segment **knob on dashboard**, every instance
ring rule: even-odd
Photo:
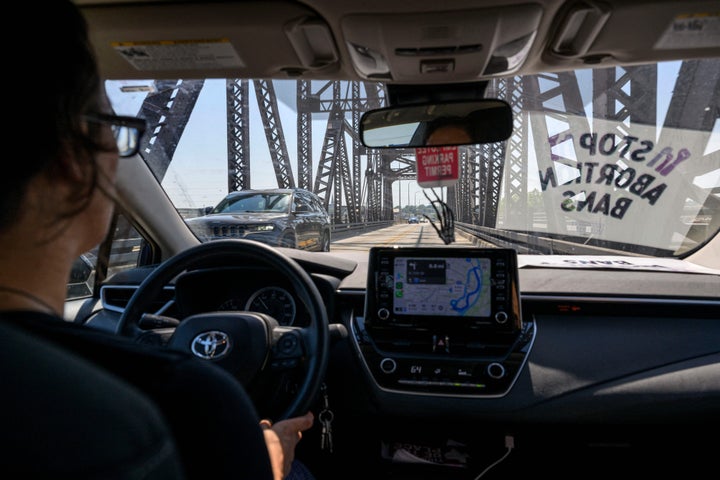
[[[502,324],[506,323],[508,319],[508,315],[506,312],[502,311],[498,311],[495,315],[495,320],[498,324]]]
[[[387,320],[389,317],[390,313],[388,309],[384,308],[380,308],[377,313],[379,319],[383,320]]]
[[[397,367],[396,361],[391,358],[383,358],[380,363],[380,367],[381,371],[387,374],[389,374],[394,373]]]
[[[495,379],[499,379],[505,376],[506,371],[504,366],[500,363],[494,362],[488,365],[486,369],[488,376]]]

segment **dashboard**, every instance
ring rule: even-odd
[[[343,326],[351,334],[334,345],[333,352],[342,358],[331,361],[329,376],[338,368],[342,392],[353,392],[352,398],[367,395],[374,400],[361,406],[362,410],[437,416],[462,414],[474,418],[516,418],[543,420],[553,405],[570,404],[577,398],[576,409],[585,410],[583,417],[591,418],[590,409],[605,408],[607,415],[620,414],[611,405],[638,398],[621,394],[622,389],[603,390],[611,384],[639,387],[638,379],[654,379],[653,388],[660,388],[671,403],[701,388],[707,390],[697,398],[720,400],[720,364],[713,363],[720,351],[720,276],[635,270],[530,268],[516,266],[511,255],[504,291],[516,289],[502,304],[510,319],[497,324],[498,305],[469,321],[464,316],[401,315],[379,313],[380,257],[397,258],[380,249],[369,255],[365,252],[345,256],[335,253],[288,252],[310,275],[322,295],[331,323]],[[166,289],[154,312],[182,318],[200,312],[228,309],[255,309],[269,313],[281,322],[301,327],[308,321],[307,310],[287,281],[261,264],[241,267],[218,267],[184,275]],[[79,320],[95,328],[114,331],[123,307],[152,268],[139,268],[116,273],[101,288],[101,300],[78,311]],[[420,252],[402,251],[405,259],[418,255],[434,258],[451,250],[461,258],[469,253],[464,247]],[[679,390],[663,373],[673,368],[696,380]],[[644,418],[667,413],[655,401],[639,401]],[[560,408],[551,416],[566,421],[578,420],[572,409]],[[716,407],[682,412],[686,416],[720,415]],[[465,382],[459,370],[481,374],[483,382]],[[601,390],[608,399],[600,403],[587,402],[586,396]],[[685,363],[703,359],[713,367],[687,368]],[[497,288],[487,290],[485,295],[496,295]],[[485,253],[473,248],[472,256]]]
[[[353,333],[349,341],[358,364],[357,373],[367,380],[363,385],[378,411],[393,416],[414,415],[429,419],[462,417],[465,421],[516,422],[577,424],[614,422],[631,423],[701,422],[720,417],[720,276],[712,275],[635,270],[542,268],[526,267],[517,269],[521,322],[518,330],[508,332],[489,325],[484,332],[465,328],[464,338],[483,337],[499,341],[486,343],[499,346],[484,356],[478,354],[438,355],[428,350],[401,352],[414,337],[434,334],[423,329],[446,328],[450,320],[443,318],[433,323],[390,329],[390,347],[381,349],[384,355],[424,362],[434,370],[436,358],[472,363],[486,373],[488,364],[498,361],[506,367],[505,380],[512,385],[487,394],[468,394],[467,388],[422,389],[388,388],[387,379],[373,371],[371,353],[383,339],[383,329],[373,328],[372,285],[368,283],[377,270],[370,258],[342,282],[336,295],[351,313],[345,319]],[[515,378],[507,362],[517,360],[519,372]],[[434,383],[437,379],[421,373],[419,380]]]
[[[400,392],[439,395],[500,396],[506,394],[516,379],[528,355],[534,336],[533,321],[524,322],[521,314],[516,251],[511,249],[382,248],[376,247],[370,250],[364,315],[356,318],[352,325],[357,348],[363,363],[377,385],[382,389]]]
[[[595,464],[616,456],[638,461],[636,473],[662,472],[664,466],[652,463],[657,457],[699,452],[703,445],[687,441],[720,424],[720,275],[659,271],[599,268],[555,268],[530,266],[523,256],[502,250],[456,248],[382,249],[354,254],[287,252],[312,278],[323,298],[331,324],[343,326],[349,335],[333,339],[325,381],[335,419],[334,428],[338,459],[367,458],[393,463],[379,454],[383,448],[397,444],[442,444],[450,438],[470,445],[476,458],[502,447],[505,436],[511,433],[524,456],[523,465],[536,465],[567,449]],[[157,305],[170,315],[186,316],[197,312],[222,309],[264,309],[280,321],[300,326],[307,322],[307,311],[286,280],[261,264],[209,269],[180,276]],[[152,269],[134,269],[113,275],[103,286],[103,304],[93,306],[85,321],[91,326],[113,330],[125,302]],[[357,429],[369,432],[369,439],[357,445]],[[424,288],[445,289],[450,293],[433,297]],[[402,297],[398,297],[397,275],[405,275]],[[441,305],[446,315],[427,315],[422,308],[439,311]],[[519,461],[515,473],[530,473]],[[417,271],[407,272],[414,260]]]
[[[178,277],[175,282],[166,286],[160,298],[152,304],[152,313],[182,319],[195,314],[214,311],[250,311],[268,314],[277,320],[280,325],[302,327],[308,326],[310,320],[307,308],[298,295],[291,283],[264,266],[254,265],[245,267],[219,267],[188,272]],[[89,326],[114,332],[120,315],[141,282],[149,273],[149,269],[141,268],[118,272],[100,288],[100,309],[94,308],[94,313],[85,321]],[[327,275],[317,274],[312,276],[313,282],[324,295],[327,306],[332,305],[332,295],[339,282],[337,278]]]
[[[247,268],[229,267],[217,269],[194,271],[181,276],[175,284],[177,310],[182,318],[197,313],[212,311],[253,311],[271,315],[283,326],[306,326],[309,320],[307,309],[298,298],[291,283],[273,274],[272,270],[260,268]]]

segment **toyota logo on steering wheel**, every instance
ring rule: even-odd
[[[191,350],[193,354],[203,359],[216,360],[228,354],[231,346],[230,338],[226,333],[219,331],[208,331],[197,335],[192,341],[191,346]]]

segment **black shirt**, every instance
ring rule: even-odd
[[[136,387],[151,399],[166,418],[176,442],[188,478],[272,479],[272,471],[257,412],[242,386],[232,375],[219,367],[185,353],[135,343],[130,339],[65,321],[55,316],[33,312],[0,312],[1,323],[9,323],[64,348],[100,367]],[[66,390],[74,387],[68,385],[58,387]],[[97,380],[91,377],[88,386]],[[127,410],[135,408],[128,403]]]

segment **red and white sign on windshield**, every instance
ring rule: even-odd
[[[459,167],[458,146],[450,146],[446,147],[438,147],[416,148],[417,181],[420,186],[424,188],[432,187],[451,186],[457,182],[459,174]]]

